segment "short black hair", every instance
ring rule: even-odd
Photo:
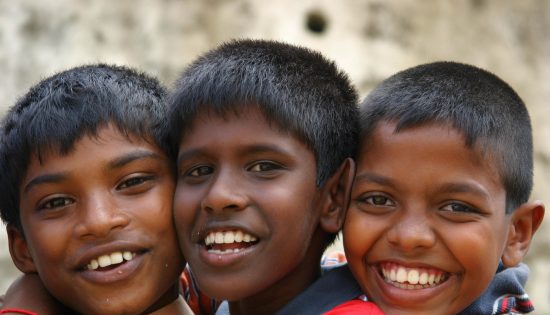
[[[314,154],[317,162],[317,185],[321,186],[338,168],[347,157],[354,157],[358,144],[358,103],[357,94],[346,74],[338,69],[334,62],[330,61],[317,52],[306,48],[274,41],[243,39],[225,43],[201,56],[186,69],[177,82],[169,103],[170,131],[175,155],[183,136],[192,126],[193,120],[200,111],[209,110],[221,115],[231,112],[238,112],[243,106],[258,106],[269,122],[273,122],[284,131],[288,131],[303,141]]]
[[[56,74],[43,80],[34,86],[11,108],[3,119],[0,126],[0,196],[0,211],[3,221],[7,224],[12,224],[21,229],[19,210],[19,191],[21,183],[27,171],[32,156],[37,156],[40,160],[45,151],[52,150],[63,155],[70,153],[76,141],[87,135],[93,136],[97,134],[98,129],[110,123],[117,127],[123,134],[140,136],[149,141],[153,141],[168,154],[168,143],[163,139],[162,124],[166,113],[165,102],[166,90],[156,79],[138,71],[125,67],[99,64],[77,67]]]
[[[495,165],[506,193],[506,213],[510,213],[521,204],[528,201],[533,185],[533,151],[531,123],[526,106],[516,92],[504,81],[490,72],[470,65],[453,62],[435,62],[410,68],[396,74],[385,80],[368,95],[361,106],[361,136],[364,144],[380,121],[390,121],[396,123],[395,133],[410,127],[431,123],[446,123],[464,135],[466,146],[490,159]]]

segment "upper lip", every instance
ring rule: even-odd
[[[146,246],[139,245],[132,241],[122,240],[118,240],[107,243],[98,245],[91,245],[80,254],[76,260],[75,267],[78,270],[86,269],[85,268],[92,259],[95,259],[102,255],[108,255],[114,252],[121,251],[119,252],[128,251],[138,253],[144,252],[148,250]]]

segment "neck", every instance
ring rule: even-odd
[[[266,314],[274,314],[306,289],[321,276],[320,261],[325,245],[323,241],[317,242],[313,240],[324,240],[326,236],[323,232],[318,229],[312,239],[312,243],[309,248],[302,261],[287,275],[263,291],[259,293],[241,300],[229,302],[230,314],[235,315]]]
[[[152,315],[193,315],[193,313],[181,295],[179,295],[175,300],[163,307],[151,313],[148,314]]]

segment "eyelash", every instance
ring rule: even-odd
[[[259,162],[255,162],[247,168],[247,171],[256,172],[267,172],[279,170],[284,168],[283,166],[279,164],[272,161],[257,161]],[[263,168],[267,166],[267,169]]]
[[[283,165],[270,161],[258,161],[250,165],[246,170],[250,172],[258,172],[258,173],[275,171],[280,169],[284,169]],[[190,169],[189,171],[185,173],[185,176],[194,177],[196,178],[209,175],[214,172],[213,167],[205,165],[200,165]]]
[[[154,178],[154,176],[134,176],[136,177],[132,177],[125,180],[116,187],[117,190],[127,189],[133,187],[140,185]]]
[[[440,208],[440,209],[444,211],[452,213],[469,214],[480,214],[481,212],[477,209],[466,204],[458,202],[451,202]],[[459,210],[456,209],[456,207],[459,207]],[[450,207],[450,209],[444,209],[447,208]]]
[[[364,196],[360,198],[361,202],[365,203],[371,206],[382,207],[388,207],[395,206],[395,202],[388,197],[384,195],[378,194],[372,194],[370,195]],[[380,201],[382,201],[378,199],[383,199],[384,203],[382,204],[376,202],[377,198],[379,202]],[[390,204],[387,203],[389,202]]]
[[[205,165],[200,165],[195,167],[194,167],[188,171],[185,175],[185,176],[194,177],[199,177],[208,175],[212,173],[213,172],[213,168],[209,166]]]
[[[55,209],[62,208],[71,204],[75,202],[72,198],[64,197],[54,197],[47,200],[46,200],[38,205],[38,210],[50,210]],[[58,204],[61,200],[63,204]]]

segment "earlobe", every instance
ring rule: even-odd
[[[510,267],[519,264],[527,253],[532,239],[543,220],[545,209],[543,204],[539,201],[524,203],[512,213],[507,242],[502,256],[502,260],[505,266]]]
[[[21,230],[9,223],[7,227],[8,241],[10,254],[14,263],[19,270],[24,273],[35,273],[36,271],[35,265],[32,257],[27,246],[27,242],[24,237]]]
[[[341,229],[349,203],[350,199],[351,190],[355,173],[355,163],[351,158],[347,158],[341,165],[337,171],[328,179],[323,188],[323,200],[321,217],[320,222],[324,230],[330,233],[336,233]]]

